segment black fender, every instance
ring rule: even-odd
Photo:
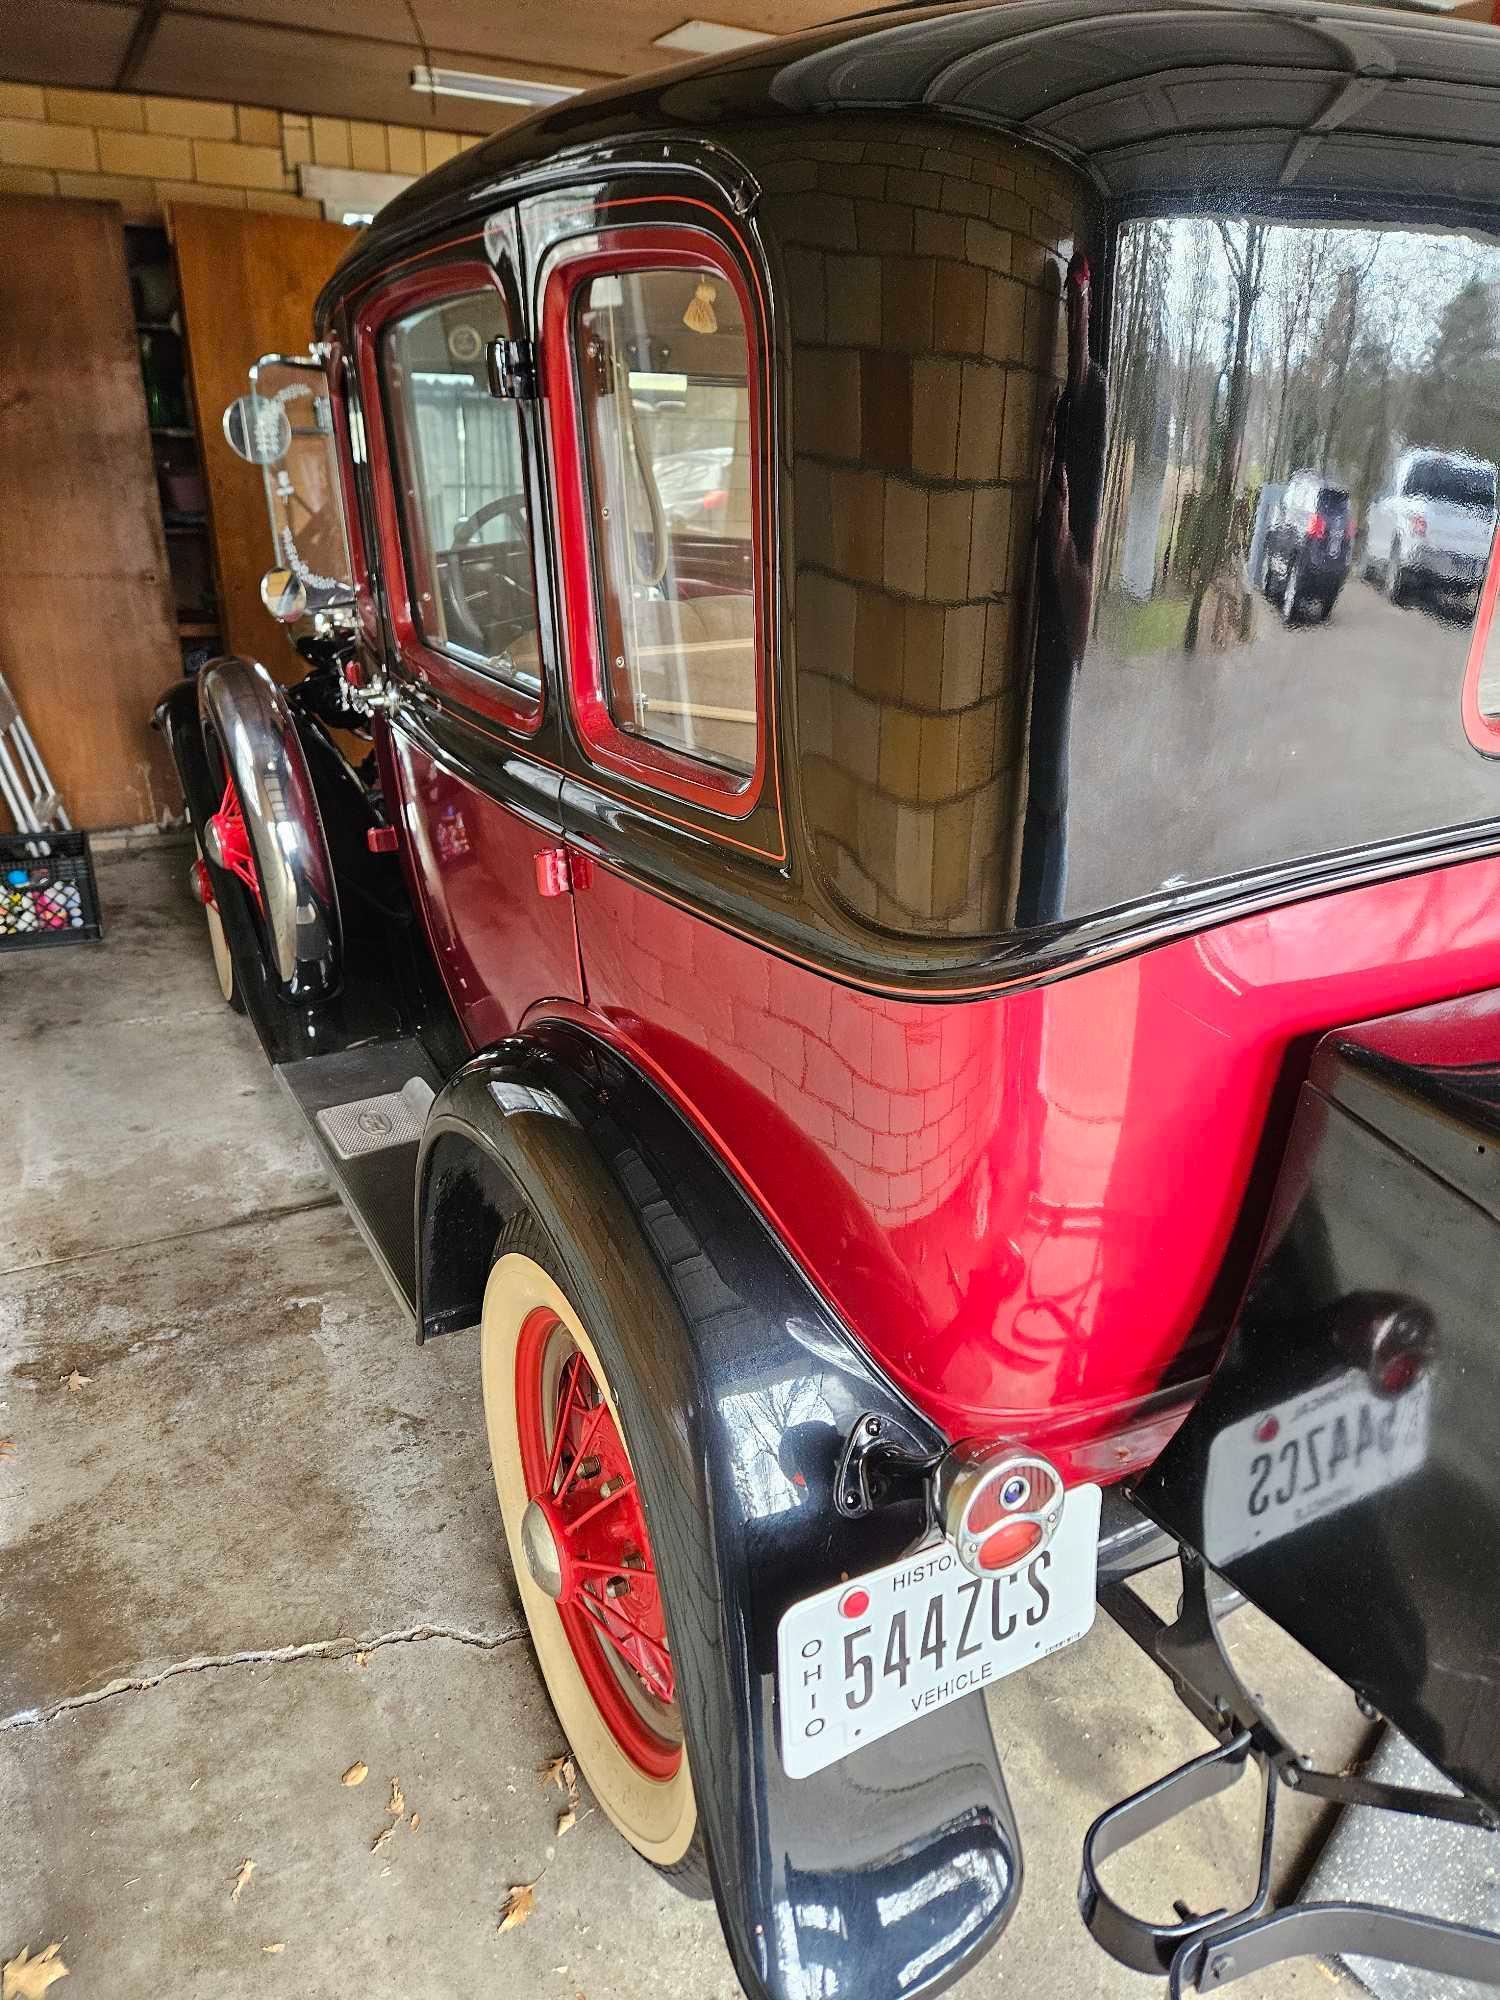
[[[965,1697],[809,1778],[789,1780],[776,1747],[775,1657],[779,1616],[796,1599],[907,1552],[927,1533],[926,1503],[913,1498],[850,1521],[836,1510],[832,1487],[841,1449],[862,1414],[897,1420],[933,1451],[948,1441],[886,1380],[789,1257],[733,1178],[672,1103],[613,1047],[574,1023],[548,1022],[465,1064],[438,1096],[427,1119],[417,1178],[420,1337],[476,1324],[497,1232],[524,1201],[550,1235],[596,1232],[606,1259],[635,1231],[677,1303],[673,1324],[591,1326],[623,1410],[653,1538],[668,1583],[667,1616],[688,1750],[715,1896],[737,1974],[752,2000],[811,2000],[837,1991],[875,2000],[939,1991],[968,1970],[1008,1920],[1021,1889],[1020,1845],[981,1694]]]

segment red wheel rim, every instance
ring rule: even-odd
[[[655,1564],[633,1468],[611,1410],[585,1357],[554,1313],[538,1307],[523,1324],[516,1354],[516,1410],[523,1475],[529,1501],[545,1520],[549,1550],[556,1553],[555,1589],[537,1579],[553,1600],[580,1673],[605,1724],[619,1747],[644,1774],[658,1781],[672,1776],[681,1764],[681,1743],[651,1723],[672,1727],[675,1682]]]
[[[249,889],[259,909],[264,907],[249,837],[232,778],[227,776],[220,808],[209,820],[219,865],[238,879]]]

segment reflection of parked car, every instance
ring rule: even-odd
[[[1349,497],[1343,489],[1323,483],[1320,474],[1302,470],[1289,481],[1267,533],[1263,587],[1268,600],[1280,607],[1283,622],[1290,625],[1315,607],[1323,620],[1331,613],[1350,566],[1352,527]]]
[[[1399,459],[1389,493],[1372,505],[1363,566],[1366,579],[1383,584],[1393,603],[1403,604],[1422,586],[1466,597],[1471,615],[1477,604],[1496,524],[1496,466],[1464,454],[1412,450]]]
[[[733,448],[706,447],[671,454],[655,459],[654,474],[663,505],[669,517],[694,518],[726,508],[734,457]]]

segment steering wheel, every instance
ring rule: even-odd
[[[489,637],[474,614],[474,604],[498,583],[516,603],[517,615],[492,621],[513,623],[519,631],[535,622],[534,599],[530,575],[530,552],[526,526],[527,503],[523,495],[503,495],[484,502],[454,526],[449,564],[445,567],[443,597],[450,635],[482,656],[490,655]],[[462,584],[463,563],[450,560],[472,545],[481,530],[495,519],[515,516],[521,526],[514,546],[525,567],[519,579],[503,565],[503,549],[496,547],[494,574],[471,591]]]

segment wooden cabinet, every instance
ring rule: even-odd
[[[113,204],[0,195],[0,467],[0,528],[5,594],[0,613],[0,665],[76,824],[93,828],[149,823],[179,803],[169,760],[148,722],[154,701],[179,670],[180,660],[127,276],[121,213]]]
[[[302,354],[310,347],[314,299],[354,239],[349,227],[312,218],[254,214],[225,209],[174,206],[169,214],[188,349],[189,374],[198,415],[225,650],[260,660],[279,678],[295,678],[300,668],[283,631],[260,603],[259,582],[273,555],[261,474],[235,456],[224,439],[220,419],[225,405],[246,391],[248,368],[265,353]]]

